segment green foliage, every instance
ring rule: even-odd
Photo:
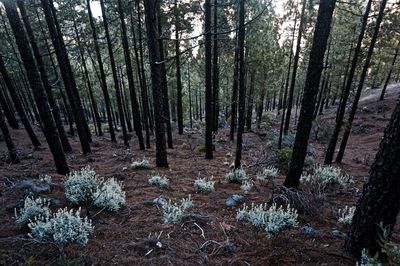
[[[279,160],[279,161],[284,164],[288,164],[290,162],[292,155],[292,149],[287,147],[281,149],[277,152]]]
[[[202,153],[205,153],[206,152],[206,148],[205,145],[199,145],[195,148],[196,152]]]

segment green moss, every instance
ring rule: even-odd
[[[201,145],[203,144],[199,145],[196,147],[196,151],[201,153],[205,153],[206,151],[206,149],[205,145]]]
[[[292,149],[286,147],[279,150],[278,151],[278,157],[281,163],[285,163],[286,164],[290,162],[292,155]]]

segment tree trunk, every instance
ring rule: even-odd
[[[298,64],[300,53],[302,35],[304,20],[305,22],[305,10],[307,1],[303,0],[302,5],[302,9],[300,17],[300,24],[299,26],[297,40],[296,49],[293,66],[292,75],[287,102],[287,108],[285,120],[284,130],[284,134],[287,135],[288,133],[293,103],[294,87],[295,87]]]
[[[372,5],[372,0],[369,0],[368,2],[363,16],[362,23],[356,47],[355,48],[354,54],[350,69],[348,74],[346,87],[344,89],[342,93],[341,102],[338,108],[336,116],[336,121],[335,128],[331,137],[328,146],[325,156],[324,164],[331,164],[332,162],[338,138],[342,125],[346,109],[346,104],[349,96],[357,65],[358,59],[361,49],[362,41],[364,37],[364,33],[367,25],[369,13]]]
[[[12,140],[11,136],[4,118],[3,113],[2,106],[0,106],[0,129],[2,133],[4,139],[6,143],[9,155],[9,160],[6,161],[9,163],[15,164],[20,162],[19,158],[17,154],[15,146]]]
[[[212,65],[213,69],[212,79],[213,79],[212,83],[213,103],[213,116],[214,126],[213,131],[218,131],[219,117],[219,70],[218,61],[219,57],[218,44],[218,34],[217,36],[218,30],[218,4],[217,0],[214,0],[213,21],[213,61]]]
[[[213,142],[212,135],[213,127],[212,92],[212,47],[211,24],[211,0],[206,0],[205,3],[205,65],[205,114],[206,118],[205,141],[205,148],[206,152],[205,157],[207,159],[213,159]]]
[[[385,93],[390,80],[393,69],[394,66],[399,52],[400,46],[400,42],[399,42],[395,51],[395,55],[394,55],[390,69],[388,74],[383,88],[381,93],[379,101],[380,100],[381,102],[384,98]]]
[[[391,233],[394,227],[400,208],[400,199],[399,195],[400,187],[400,124],[400,98],[390,120],[385,130],[384,136],[380,143],[379,148],[369,172],[369,178],[363,189],[363,193],[358,202],[356,210],[351,224],[350,233],[345,245],[346,249],[355,255],[360,256],[361,249],[366,248],[372,254],[379,252],[381,248],[378,242],[380,233],[379,224],[381,223],[385,226],[389,226]]]
[[[18,0],[17,3],[19,9],[23,20],[28,37],[29,38],[33,53],[37,63],[38,68],[43,85],[46,92],[47,96],[53,116],[64,152],[68,152],[72,151],[72,148],[67,137],[62,121],[59,108],[55,100],[52,89],[43,60],[42,56],[37,45],[33,30],[32,29],[30,24],[29,17],[26,11],[25,6],[23,1]]]
[[[69,170],[61,143],[47,98],[46,94],[40,79],[40,74],[36,66],[34,57],[30,49],[28,41],[25,35],[24,29],[19,17],[15,3],[13,0],[4,0],[3,3],[6,9],[7,16],[13,31],[16,41],[28,78],[38,109],[43,126],[43,132],[47,141],[55,162],[58,174],[67,174]]]
[[[385,7],[386,7],[387,0],[382,0],[381,3],[379,13],[376,22],[374,31],[366,57],[360,78],[360,79],[352,106],[351,107],[349,116],[342,139],[338,154],[336,158],[336,162],[340,163],[343,159],[344,153],[351,130],[352,124],[353,123],[358,106],[358,104],[364,84],[365,79],[368,71],[370,61],[372,57],[374,48],[378,35],[381,23],[383,19]]]
[[[111,107],[111,102],[109,94],[107,87],[106,78],[103,65],[100,49],[98,41],[97,31],[92,14],[91,8],[90,5],[90,0],[87,0],[87,6],[89,19],[92,31],[92,36],[94,41],[95,51],[97,59],[97,61],[100,73],[101,84],[101,88],[103,93],[107,115],[107,118],[111,140],[111,141],[116,142],[116,139],[114,130],[112,114]]]
[[[103,22],[107,44],[111,67],[114,84],[114,86],[116,94],[117,106],[120,120],[120,124],[122,128],[123,134],[124,145],[125,147],[129,147],[129,142],[127,132],[122,102],[119,86],[119,83],[117,74],[117,70],[115,62],[113,50],[109,32],[107,17],[106,11],[105,9],[104,0],[100,0],[101,11],[102,11]]]
[[[21,100],[18,94],[17,95],[17,91],[12,82],[4,63],[2,56],[0,54],[0,71],[3,77],[4,82],[6,86],[11,97],[18,114],[24,127],[27,132],[30,139],[32,143],[35,148],[36,148],[42,145],[34,132],[24,109],[28,109],[23,107]]]
[[[181,72],[180,51],[179,30],[180,30],[178,13],[177,6],[177,0],[174,0],[175,30],[175,54],[176,74],[177,96],[177,114],[178,130],[178,134],[183,134],[183,112],[182,93]]]
[[[234,61],[235,67],[234,65],[233,85],[232,90],[231,109],[231,113],[230,134],[230,140],[233,141],[234,139],[234,135],[236,128],[237,112],[238,84],[239,63],[239,53],[238,44],[237,42],[238,36],[236,36],[236,44],[234,57]]]
[[[245,24],[244,26],[245,18],[245,0],[239,0],[239,24],[238,35],[239,69],[239,115],[238,120],[237,141],[235,161],[235,169],[241,168],[242,146],[242,140],[243,142],[242,136],[244,131],[245,117],[245,100],[246,96],[245,79],[245,68],[244,70],[245,64],[244,52],[245,30]]]
[[[312,125],[312,121],[316,98],[318,91],[323,65],[324,56],[328,41],[334,8],[335,8],[336,0],[321,0],[320,2],[317,19],[314,32],[313,41],[310,54],[309,62],[304,89],[300,114],[293,151],[288,173],[283,186],[296,188],[298,187],[303,168],[307,150],[309,136]]]
[[[6,97],[6,95],[5,86],[0,86],[1,87],[3,87],[0,90],[0,104],[3,108],[5,117],[7,118],[8,123],[11,128],[15,129],[19,129],[19,125],[14,113],[13,109],[11,107],[10,103]],[[3,92],[2,90],[3,88]]]
[[[251,129],[252,123],[253,105],[253,99],[254,83],[254,79],[255,73],[256,72],[252,71],[250,77],[250,86],[248,94],[247,116],[246,117],[246,127],[247,131],[250,131]]]
[[[151,69],[151,74],[154,109],[155,125],[156,147],[156,165],[159,167],[168,167],[167,156],[165,132],[165,124],[163,108],[163,77],[162,64],[159,64],[161,58],[160,53],[160,47],[158,42],[159,38],[157,25],[157,13],[156,0],[147,0],[144,1],[148,48],[149,54],[149,61]]]
[[[68,96],[70,104],[75,120],[83,154],[87,154],[91,152],[89,143],[90,139],[90,134],[86,120],[84,115],[81,101],[79,96],[70,64],[61,32],[59,31],[58,22],[55,14],[52,14],[52,10],[51,3],[47,0],[41,0],[42,5],[48,27],[52,40],[64,83]]]

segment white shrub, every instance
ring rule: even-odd
[[[257,180],[262,181],[268,181],[274,178],[278,175],[279,171],[278,169],[272,166],[267,166],[269,167],[264,168],[262,172],[257,175]]]
[[[347,188],[350,184],[354,183],[352,176],[343,176],[341,168],[330,166],[324,166],[316,165],[313,169],[313,174],[302,175],[300,181],[304,183],[307,182],[312,182],[314,181],[318,183],[323,190],[331,186],[338,186],[341,188]]]
[[[148,160],[144,159],[141,161],[136,161],[132,162],[131,167],[131,168],[136,169],[150,169],[150,164]]]
[[[175,224],[181,221],[187,209],[193,206],[193,203],[191,199],[191,198],[190,194],[189,196],[186,200],[185,198],[181,200],[179,204],[177,203],[172,203],[170,199],[169,202],[162,205],[163,213],[163,222],[166,224]]]
[[[284,209],[281,205],[278,209],[275,203],[270,207],[268,208],[266,204],[256,205],[252,204],[251,208],[250,208],[244,204],[243,208],[237,212],[236,219],[240,221],[246,221],[251,223],[255,226],[259,228],[263,228],[267,233],[267,237],[271,238],[286,228],[290,228],[297,225],[297,219],[298,215],[296,210],[289,205]]]
[[[151,176],[148,178],[148,182],[149,184],[158,186],[162,188],[168,187],[169,185],[169,179],[166,177],[158,174],[156,175]]]
[[[29,222],[31,220],[35,218],[33,217],[45,217],[43,218],[50,216],[51,212],[49,208],[49,206],[50,202],[45,199],[41,198],[34,199],[34,198],[29,196],[25,199],[24,203],[24,207],[19,210],[19,213],[15,208],[16,225],[21,228],[26,226]]]
[[[246,173],[244,169],[240,168],[241,169],[235,169],[226,174],[225,176],[229,182],[237,182],[241,183],[242,181],[246,179]]]
[[[61,209],[51,216],[44,219],[38,218],[28,224],[28,225],[31,230],[30,236],[41,242],[55,242],[56,244],[63,245],[74,242],[85,246],[88,241],[88,237],[93,231],[93,227],[90,220],[87,217],[83,218],[80,217],[80,208],[75,212],[72,210],[68,211],[66,207],[65,209]]]
[[[72,203],[76,205],[87,204],[93,200],[93,196],[96,192],[101,182],[100,178],[99,178],[95,172],[90,166],[87,166],[78,171],[74,171],[68,175],[66,177],[64,181],[65,190],[65,194],[68,200]]]
[[[346,205],[344,209],[339,209],[338,212],[338,222],[341,223],[350,225],[352,221],[356,208],[355,206],[351,207],[347,206]]]
[[[364,248],[362,251],[361,256],[361,260],[359,264],[357,261],[356,265],[359,266],[382,266],[382,263],[380,263],[377,257],[377,256],[372,257],[366,249]]]
[[[43,175],[39,175],[39,180],[42,182],[44,182],[48,184],[52,184],[52,177],[49,175],[45,174]]]
[[[246,179],[244,180],[243,180],[240,189],[241,187],[241,189],[244,193],[248,193],[252,188],[254,184],[251,180],[247,179]]]
[[[121,206],[125,205],[126,197],[125,193],[123,190],[123,186],[122,182],[118,181],[114,178],[109,178],[101,184],[93,195],[94,205],[98,207],[104,208],[110,211],[114,211],[114,212],[119,210]]]
[[[215,181],[212,181],[212,177],[210,180],[208,180],[205,178],[200,178],[195,180],[194,185],[198,190],[199,188],[202,192],[207,193],[209,193],[214,191],[214,187]]]
[[[106,179],[97,175],[94,170],[87,166],[79,171],[75,171],[66,176],[64,183],[65,187],[65,195],[70,202],[77,205],[83,204],[87,205],[91,203],[98,207],[112,211],[116,211],[125,204],[125,193],[123,190],[123,184],[114,178],[110,178]]]

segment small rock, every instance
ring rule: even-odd
[[[24,189],[34,193],[35,194],[46,193],[51,191],[51,185],[45,182],[35,179],[25,179],[20,181],[15,184],[15,188],[20,189]]]
[[[331,232],[333,236],[341,238],[346,238],[347,236],[347,234],[338,230],[334,229],[336,230],[332,230],[332,232]]]
[[[153,204],[158,205],[156,206],[161,206],[167,203],[168,203],[167,199],[166,199],[162,196],[160,196],[158,197],[153,200]]]
[[[62,201],[57,199],[51,198],[46,199],[50,202],[50,206],[56,207],[60,208],[65,206],[65,203]]]
[[[306,233],[304,234],[312,235],[314,236],[319,235],[320,232],[314,228],[309,226],[305,226],[301,228],[301,232]]]
[[[235,195],[232,195],[227,199],[225,204],[227,205],[225,206],[232,207],[238,205],[236,204],[242,202],[244,198],[243,196],[237,194],[233,194]]]

